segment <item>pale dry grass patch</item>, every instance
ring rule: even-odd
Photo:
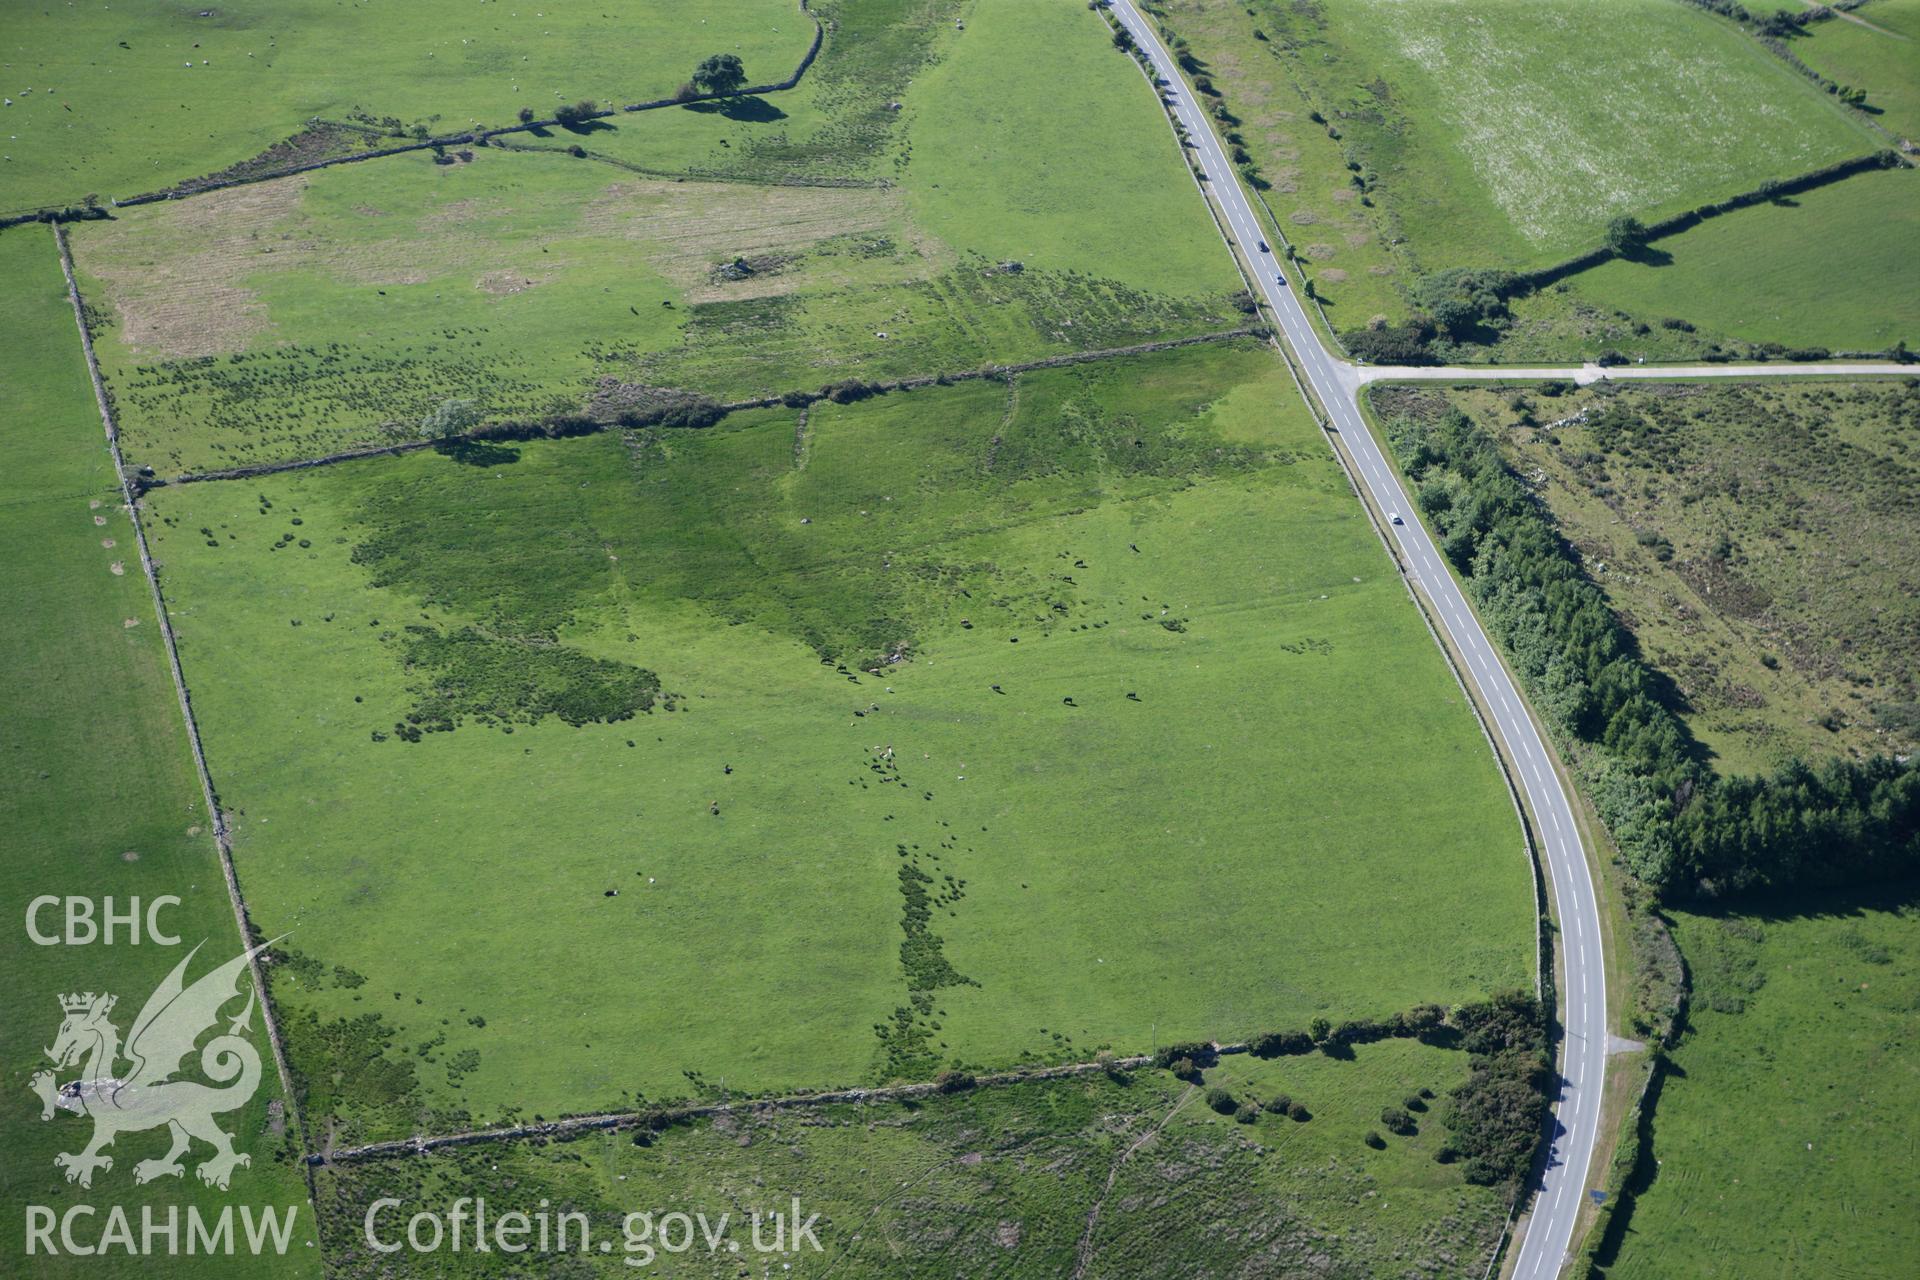
[[[530,274],[515,270],[494,270],[483,273],[475,280],[475,287],[482,292],[496,296],[507,296],[521,293],[546,283],[557,273],[549,269]]]
[[[319,245],[289,230],[306,186],[304,176],[273,182],[252,184],[133,211],[114,221],[88,225],[75,238],[76,255],[103,285],[119,322],[120,338],[136,356],[164,359],[220,355],[242,350],[273,327],[264,306],[244,281],[264,265],[280,266],[312,258]]]
[[[723,183],[627,182],[615,183],[583,209],[583,224],[595,234],[643,242],[651,266],[695,302],[785,294],[822,279],[819,271],[755,275],[739,281],[715,281],[713,266],[737,257],[796,257],[823,241],[847,235],[887,232],[925,265],[913,275],[930,275],[937,259],[945,257],[943,247],[911,229],[903,197],[895,189],[784,187],[752,187]]]

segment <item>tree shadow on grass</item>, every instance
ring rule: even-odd
[[[517,463],[521,457],[520,451],[515,448],[487,441],[456,440],[439,442],[434,445],[434,452],[459,464],[483,468]]]
[[[685,104],[685,110],[702,114],[717,114],[729,120],[747,123],[770,123],[789,118],[785,112],[763,97],[745,96]]]
[[[1670,252],[1652,245],[1642,245],[1618,254],[1622,260],[1638,265],[1657,268],[1671,265],[1675,259]]]
[[[1692,915],[1720,919],[1737,918],[1755,920],[1765,923],[1807,919],[1836,920],[1858,919],[1870,912],[1912,912],[1920,908],[1920,878],[1894,878],[1880,881],[1829,887],[1801,886],[1731,895],[1717,900],[1677,900],[1671,905]]]
[[[606,131],[617,131],[614,125],[603,119],[591,119],[570,123],[563,123],[560,127],[568,132],[577,135],[584,135]]]

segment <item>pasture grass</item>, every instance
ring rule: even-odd
[[[1138,1072],[1123,1084],[1103,1076],[980,1090],[912,1103],[739,1113],[669,1127],[641,1147],[625,1131],[547,1145],[491,1144],[422,1159],[340,1166],[322,1173],[322,1200],[346,1247],[333,1259],[343,1275],[369,1272],[382,1261],[358,1243],[368,1205],[385,1195],[403,1203],[382,1213],[381,1226],[460,1195],[485,1194],[491,1214],[547,1202],[580,1207],[597,1237],[614,1240],[613,1256],[580,1258],[583,1275],[627,1272],[622,1222],[628,1212],[727,1214],[743,1254],[657,1251],[648,1270],[675,1276],[736,1276],[743,1257],[791,1276],[1059,1275],[1073,1272],[1095,1206],[1085,1276],[1258,1271],[1276,1258],[1316,1257],[1333,1274],[1378,1275],[1415,1267],[1424,1276],[1479,1277],[1501,1226],[1500,1193],[1466,1183],[1459,1169],[1432,1159],[1446,1131],[1433,1110],[1419,1115],[1419,1131],[1376,1152],[1361,1143],[1383,1108],[1424,1087],[1442,1096],[1465,1078],[1465,1055],[1404,1040],[1359,1046],[1348,1061],[1315,1056],[1270,1063],[1228,1058],[1206,1080],[1263,1103],[1284,1091],[1312,1112],[1304,1123],[1266,1113],[1247,1126],[1207,1109],[1199,1091],[1158,1072]],[[750,1219],[755,1212],[789,1211],[794,1196],[813,1215],[821,1248],[769,1261],[751,1254]],[[454,1275],[496,1274],[499,1261],[470,1254],[449,1262]]]
[[[1687,724],[1725,773],[1767,772],[1787,759],[1910,751],[1920,744],[1920,694],[1912,655],[1920,648],[1919,448],[1920,394],[1904,383],[1872,381],[1595,388],[1553,398],[1525,391],[1517,411],[1513,392],[1454,392],[1452,400],[1492,429],[1517,472],[1529,476],[1655,666],[1674,680]]]
[[[606,384],[683,388],[730,401],[849,378],[891,379],[1216,331],[1246,323],[1228,299],[1236,278],[1215,247],[1190,184],[1164,199],[1154,167],[1181,181],[1170,147],[1124,161],[1138,196],[1104,215],[1072,215],[1102,206],[1109,172],[1081,165],[1040,191],[1049,201],[1020,216],[982,199],[966,226],[911,190],[747,185],[648,178],[571,157],[481,149],[451,166],[410,155],[128,211],[120,220],[77,228],[75,247],[131,457],[165,474],[315,455],[378,438],[383,422],[414,423],[444,398],[472,398],[490,418],[529,418],[556,408],[581,409]],[[1154,238],[1159,252],[1131,258],[1111,250],[1136,231]],[[970,200],[969,178],[943,184]],[[1005,254],[1017,248],[1032,255],[1009,267]]]
[[[1675,935],[1688,960],[1694,988],[1688,1032],[1676,1049],[1653,1116],[1652,1182],[1639,1191],[1618,1250],[1603,1270],[1615,1280],[1658,1276],[1899,1275],[1908,1269],[1920,1242],[1911,1206],[1920,1188],[1915,1167],[1904,1155],[1920,1138],[1911,1100],[1919,1080],[1920,934],[1910,887],[1799,894],[1791,901],[1753,903],[1747,910],[1675,912]]]
[[[1176,297],[1213,296],[1241,288],[1238,275],[1221,249],[1163,115],[1133,62],[1112,47],[1105,24],[1082,4],[1037,5],[1018,0],[978,0],[946,58],[926,72],[912,101],[908,135],[913,158],[901,180],[918,223],[936,236],[996,261],[1010,260],[1086,278],[1112,277],[1140,290]],[[1032,56],[1046,49],[1045,74],[1035,75]]]
[[[1902,340],[1920,343],[1920,171],[1899,169],[1869,172],[1823,188],[1715,218],[1654,244],[1653,263],[1613,260],[1571,279],[1574,296],[1651,320],[1673,316],[1745,341],[1878,352]]]
[[[561,103],[593,98],[605,106],[669,96],[710,53],[735,52],[754,82],[779,81],[791,73],[813,37],[813,26],[790,0],[647,0],[599,9],[576,5],[477,7],[452,0],[346,6],[319,0],[240,0],[210,8],[169,4],[42,6],[14,11],[0,45],[8,78],[4,213],[79,202],[86,194],[125,198],[241,162],[302,129],[314,116],[341,121],[356,113],[440,132],[509,125],[523,106],[545,117]]]
[[[1258,19],[1271,40],[1288,49],[1293,68],[1385,209],[1388,235],[1405,237],[1407,252],[1423,271],[1460,266],[1538,267],[1598,244],[1609,218],[1628,213],[1647,221],[1877,148],[1883,141],[1730,25],[1668,0],[1525,2],[1521,0],[1445,0],[1415,5],[1386,0],[1296,7],[1263,0]]]
[[[186,663],[257,917],[301,955],[275,973],[308,1103],[340,1140],[679,1096],[923,1076],[942,1065],[1069,1059],[1161,1043],[1467,998],[1524,982],[1532,956],[1531,883],[1508,797],[1461,695],[1277,362],[1252,345],[1211,347],[834,406],[737,415],[712,431],[610,435],[164,489],[151,494]],[[607,708],[634,718],[572,725],[555,706]],[[657,675],[659,698],[643,711],[633,671]],[[459,727],[434,731],[451,697]]]
[[[958,42],[972,0],[821,0],[812,6],[827,30],[821,53],[800,86],[786,94],[733,103],[699,103],[660,113],[576,140],[562,135],[544,146],[583,141],[594,154],[650,172],[763,183],[828,181],[878,183],[898,180],[909,164],[904,122],[916,80]]]
[[[0,273],[11,285],[0,315],[7,467],[0,477],[0,539],[10,550],[0,574],[9,620],[0,630],[0,657],[8,674],[0,700],[0,830],[6,831],[7,855],[0,863],[0,903],[8,922],[0,944],[6,975],[4,1063],[9,1099],[0,1119],[0,1251],[36,1276],[317,1276],[311,1209],[279,1107],[271,1057],[257,1011],[252,1023],[266,1078],[249,1106],[216,1117],[253,1163],[236,1171],[228,1193],[205,1188],[191,1170],[208,1152],[196,1143],[186,1176],[135,1187],[132,1166],[167,1149],[164,1132],[126,1132],[108,1151],[115,1163],[85,1190],[65,1182],[53,1156],[81,1149],[93,1131],[90,1121],[64,1112],[45,1123],[28,1087],[61,1023],[60,994],[109,990],[120,998],[113,1019],[124,1033],[148,996],[194,943],[206,942],[190,978],[239,951],[239,941],[129,521],[111,467],[51,235],[38,229],[0,237]],[[195,1206],[209,1215],[238,1203],[300,1208],[290,1257],[136,1258],[120,1254],[25,1258],[25,1207],[124,1206],[138,1225],[140,1207]],[[25,927],[30,901],[42,895],[116,899],[179,897],[160,922],[182,938],[182,947],[35,945]],[[42,931],[60,932],[60,910],[41,913]],[[62,1084],[81,1075],[71,1066],[56,1073]]]
[[[1240,287],[1230,259],[1220,252],[1199,194],[1181,172],[1184,162],[1136,65],[1112,48],[1106,25],[1083,6],[999,0],[842,0],[820,8],[831,33],[813,72],[797,93],[731,110],[702,106],[657,114],[585,140],[592,153],[651,172],[754,182],[881,181],[899,186],[919,233],[987,263],[1018,262],[1030,269],[1117,282],[1145,293],[1175,298],[1216,297]],[[1030,51],[1048,49],[1045,74],[1035,74]],[[1057,320],[1087,323],[1073,313]]]
[[[1920,66],[1916,65],[1913,42],[1920,39],[1920,0],[1874,0],[1857,11],[1858,22],[1841,19],[1811,24],[1788,46],[1803,63],[1838,83],[1867,90],[1866,107],[1876,122],[1897,137],[1911,139],[1920,136]]]
[[[848,0],[821,9],[832,33],[803,92],[775,102],[725,111],[697,105],[589,140],[592,153],[646,172],[751,182],[855,182],[896,184],[905,192],[915,225],[925,234],[992,263],[1015,261],[1030,268],[1115,279],[1142,290],[1175,297],[1212,296],[1236,289],[1239,280],[1209,234],[1201,195],[1181,179],[1179,153],[1135,66],[1111,47],[1104,23],[1075,5],[1024,5],[1009,0]],[[1023,54],[1040,46],[1051,50],[1046,77],[1036,78]]]

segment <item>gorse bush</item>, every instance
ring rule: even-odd
[[[1454,338],[1467,338],[1483,330],[1504,328],[1510,317],[1506,300],[1523,284],[1520,277],[1503,270],[1461,268],[1434,273],[1424,277],[1413,287],[1415,305],[1433,320],[1439,330]]]
[[[1531,993],[1511,992],[1455,1010],[1453,1018],[1470,1058],[1469,1079],[1451,1093],[1442,1118],[1452,1136],[1448,1147],[1465,1158],[1468,1180],[1483,1184],[1517,1183],[1529,1171],[1548,1111],[1548,1089],[1552,1078],[1544,1009]]]
[[[1357,359],[1376,364],[1419,366],[1439,363],[1437,357],[1428,344],[1434,333],[1429,326],[1417,320],[1403,325],[1361,328],[1343,332],[1340,336],[1342,342]]]
[[[1262,1058],[1306,1054],[1315,1047],[1312,1039],[1306,1032],[1268,1032],[1257,1036],[1251,1041],[1249,1047],[1254,1056]]]

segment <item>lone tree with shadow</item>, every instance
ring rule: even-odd
[[[708,57],[699,64],[692,75],[691,82],[695,87],[705,92],[724,95],[734,93],[745,85],[746,77],[741,59],[733,53],[720,53]]]
[[[479,424],[481,416],[477,406],[470,400],[448,398],[422,418],[419,430],[421,437],[434,440],[452,440],[464,435]]]
[[[1639,219],[1629,215],[1622,215],[1614,218],[1607,225],[1605,236],[1607,246],[1621,257],[1630,257],[1644,249],[1648,241],[1648,229]]]

